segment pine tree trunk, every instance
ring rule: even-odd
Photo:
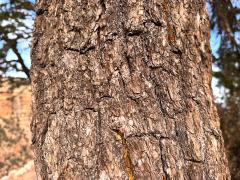
[[[32,50],[32,69],[31,73],[33,92],[33,116],[32,127],[36,169],[39,178],[46,179],[100,179],[104,180],[113,179],[170,179],[214,179],[221,180],[230,179],[218,117],[212,96],[211,85],[211,54],[209,46],[209,34],[208,19],[204,0],[196,0],[173,1],[167,0],[66,0],[38,0],[36,7],[37,13]]]

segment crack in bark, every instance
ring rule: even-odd
[[[184,158],[185,161],[196,163],[200,163],[201,164],[205,162],[202,160],[190,159]]]
[[[155,87],[154,85],[154,92],[156,96],[157,100],[158,103],[161,111],[164,117],[166,117],[166,116],[171,119],[175,119],[173,118],[175,117],[168,113],[168,112],[164,107],[162,102],[163,96],[161,92],[157,92],[161,89],[159,85],[157,85],[155,81],[152,79],[154,83]]]
[[[154,132],[141,133],[137,133],[131,134],[125,137],[125,139],[127,139],[137,137],[153,137],[157,139],[169,139],[169,137],[165,136],[164,136],[159,132],[158,132],[152,131]]]
[[[100,168],[99,170],[100,164],[99,164],[101,153],[102,153],[101,149],[102,151],[102,144],[103,146],[102,137],[102,130],[101,132],[102,126],[102,121],[100,109],[98,109],[98,119],[96,123],[96,134],[98,135],[96,139],[97,154],[96,169],[98,175],[99,177],[100,172]]]
[[[114,131],[118,136],[121,140],[122,141],[123,149],[123,159],[125,164],[125,168],[128,176],[128,180],[133,180],[134,178],[134,174],[131,160],[129,151],[129,147],[128,146],[126,136],[125,138],[124,133],[117,129],[112,129],[112,131]]]
[[[104,43],[108,42],[112,42],[117,38],[114,38],[118,36],[118,33],[117,32],[113,32],[111,33],[107,36],[105,41],[102,42]]]
[[[80,49],[80,54],[86,54],[88,51],[96,49],[95,48],[95,46],[91,45],[93,46],[87,46]]]
[[[91,45],[93,46],[84,47],[79,49],[77,48],[73,48],[71,47],[65,48],[66,50],[78,52],[81,54],[85,54],[91,50],[94,50],[95,48],[95,46]]]
[[[41,139],[40,143],[42,147],[43,143],[44,144],[48,130],[49,129],[51,125],[51,122],[48,118],[45,123],[40,136],[39,136]]]
[[[168,173],[167,174],[166,165],[166,161],[163,155],[163,148],[162,139],[160,139],[159,142],[159,146],[161,153],[160,151],[160,156],[162,164],[163,172],[165,176],[164,179],[169,180],[170,180],[170,177]]]
[[[149,21],[155,25],[155,26],[159,27],[163,27],[162,21],[161,23],[159,20],[150,19],[152,20]]]
[[[128,68],[130,72],[130,74],[132,74],[134,70],[131,60],[131,58],[127,53],[126,51],[124,54],[124,56],[128,66]],[[126,48],[128,46],[126,42]]]
[[[102,13],[104,14],[106,10],[106,4],[105,0],[100,0],[100,2],[99,2],[102,8]]]
[[[87,107],[82,110],[84,111],[90,111],[97,112],[99,111],[92,107]]]
[[[36,15],[39,16],[43,14],[49,10],[44,8],[40,8],[36,10]]]
[[[99,97],[100,101],[104,99],[114,99],[114,97],[109,95],[104,95],[100,97],[100,99]]]
[[[182,52],[178,47],[172,46],[171,51],[172,52],[175,54],[180,55],[178,56],[182,56]]]
[[[135,29],[133,30],[128,30],[127,35],[127,36],[131,36],[129,37],[134,36],[139,36],[143,34],[145,32],[141,29]]]
[[[128,94],[127,97],[129,99],[132,101],[133,101],[137,104],[139,105],[140,98],[135,96],[132,96]]]

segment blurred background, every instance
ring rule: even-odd
[[[35,0],[0,0],[0,148],[0,179],[34,179],[33,154],[31,150],[31,136],[30,132],[31,110],[31,94],[29,69],[31,65],[30,53],[32,30],[35,16],[34,7]],[[206,5],[209,13],[211,25],[211,36],[210,43],[212,51],[213,63],[213,76],[212,83],[213,93],[218,110],[221,122],[221,127],[225,143],[232,179],[240,180],[240,0],[207,0]]]

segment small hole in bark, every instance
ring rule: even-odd
[[[143,34],[143,30],[132,30],[128,32],[127,35],[130,36],[138,36],[142,34]]]

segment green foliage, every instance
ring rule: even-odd
[[[219,58],[216,58],[214,63],[220,68],[220,71],[216,72],[214,72],[215,78],[216,76],[219,80],[219,83],[229,90],[230,95],[239,94],[240,92],[240,56],[239,52],[238,52],[233,49],[229,48],[225,48],[221,47],[219,51]]]
[[[220,0],[210,0],[210,4],[212,8],[211,19],[211,26],[212,30],[216,32],[220,38],[220,46],[218,50],[218,54],[217,57],[214,57],[214,64],[221,70],[213,74],[219,79],[219,85],[223,86],[229,90],[230,96],[236,93],[239,94],[240,88],[240,1]]]
[[[29,70],[24,62],[21,54],[18,49],[19,43],[22,41],[29,41],[31,37],[32,31],[32,24],[29,24],[29,21],[32,21],[34,16],[33,5],[30,1],[22,0],[9,0],[7,1],[0,2],[0,40],[0,76],[3,76],[7,72],[14,70],[23,72],[30,78],[29,74]],[[16,55],[16,59],[7,60],[6,57],[10,50]]]

